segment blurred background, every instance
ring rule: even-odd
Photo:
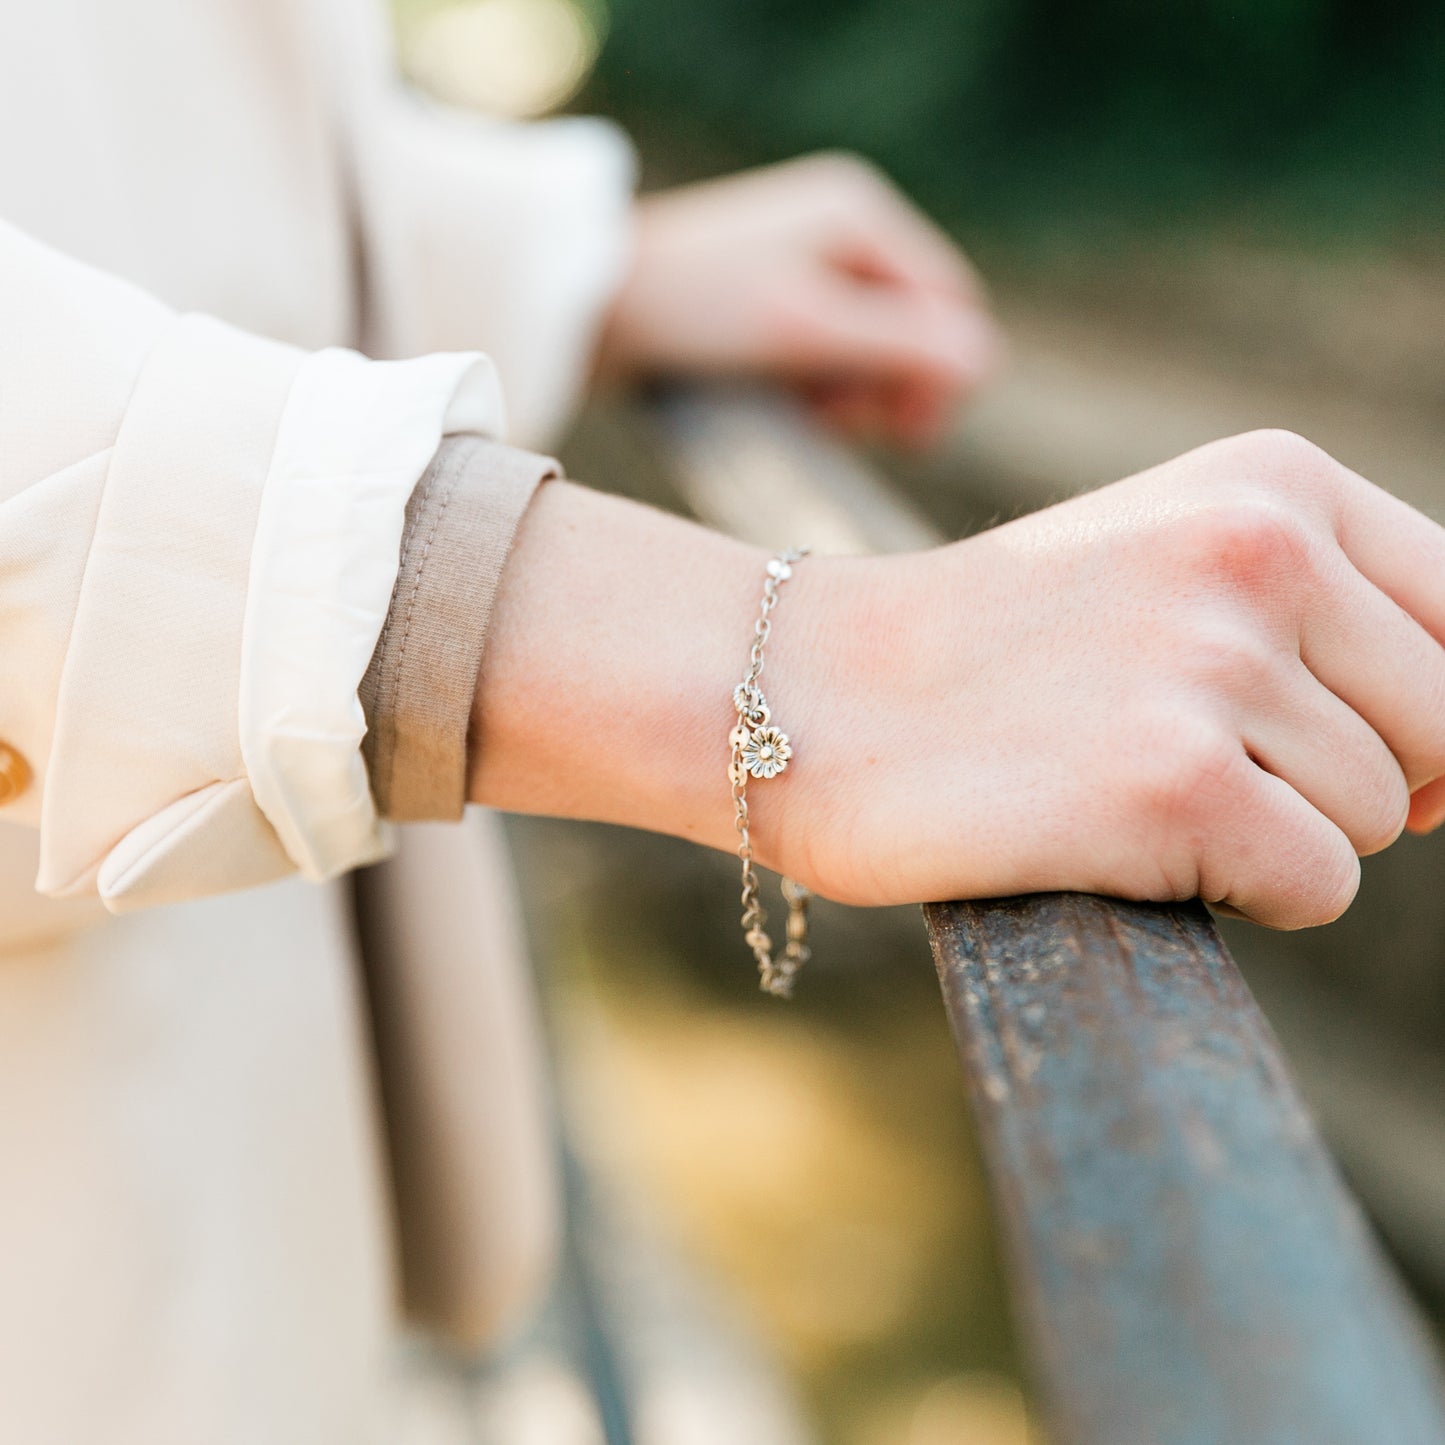
[[[933,457],[867,459],[925,518],[951,537],[1118,477],[1209,439],[1261,425],[1292,427],[1425,510],[1445,516],[1445,86],[1445,9],[1429,1],[1267,0],[1162,6],[1127,0],[736,0],[684,7],[655,0],[394,0],[407,70],[423,89],[488,114],[528,119],[570,109],[614,116],[637,138],[646,186],[675,183],[818,148],[852,148],[876,160],[962,241],[987,277],[1013,348],[1008,372]],[[685,1391],[662,1389],[665,1445],[730,1438],[756,1445],[1036,1445],[983,1178],[918,913],[818,908],[815,966],[790,1009],[757,997],[736,928],[734,864],[669,841],[543,820],[512,827],[559,1063],[559,1094],[605,1302],[663,1382],[727,1380],[727,1397],[697,1408],[752,1421],[711,1435],[686,1425]],[[1234,926],[1228,938],[1278,1030],[1346,1170],[1416,1288],[1438,1317],[1445,1275],[1445,847],[1410,839],[1367,865],[1360,903],[1332,929],[1285,937]],[[565,453],[572,475],[676,506],[635,408],[614,399],[584,415]]]

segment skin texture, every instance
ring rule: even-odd
[[[599,374],[625,378],[655,374],[762,375],[785,380],[846,433],[916,447],[936,442],[955,411],[995,370],[1003,347],[976,275],[959,250],[876,170],[849,156],[822,155],[652,196],[639,205],[635,259],[601,340]]]
[[[946,548],[906,557],[808,560],[797,568],[777,611],[764,682],[776,721],[793,736],[795,759],[781,779],[750,786],[759,859],[846,903],[877,904],[1070,888],[1152,900],[1196,896],[1278,928],[1324,923],[1345,909],[1358,886],[1358,856],[1387,846],[1405,826],[1439,822],[1445,740],[1445,531],[1290,433],[1263,432],[1215,443],[1141,475]],[[725,768],[731,689],[744,668],[765,554],[668,516],[563,483],[551,483],[529,511],[502,583],[476,699],[472,798],[501,808],[617,821],[731,848]]]

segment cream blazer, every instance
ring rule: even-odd
[[[583,120],[517,129],[435,111],[397,86],[380,16],[358,0],[0,0],[0,740],[26,758],[35,780],[0,812],[0,1438],[39,1445],[362,1442],[385,1439],[387,1362],[397,1328],[396,1226],[349,891],[331,879],[397,848],[366,787],[356,689],[387,609],[407,494],[446,433],[500,433],[504,395],[517,439],[543,441],[574,400],[594,326],[625,262],[630,161],[614,132]],[[476,1342],[507,1323],[545,1274],[556,1212],[535,1042],[490,835],[424,826],[374,880],[368,914],[389,1047],[423,1060],[400,1095],[425,1126],[406,1130],[434,1273],[420,1295],[457,1335]],[[460,1093],[442,1050],[475,1066]]]

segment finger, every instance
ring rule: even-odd
[[[985,304],[985,290],[978,273],[952,238],[905,197],[886,177],[877,176],[863,204],[849,207],[846,227],[834,251],[839,263],[860,277],[931,290],[979,305]]]
[[[890,221],[883,223],[874,222],[842,236],[831,248],[830,255],[835,264],[860,280],[879,282],[936,294],[983,308],[987,300],[982,282],[969,262],[941,232],[935,234],[931,228],[915,228]]]
[[[1409,831],[1416,834],[1425,834],[1433,831],[1445,822],[1445,778],[1439,778],[1417,790],[1412,797],[1406,826]]]
[[[1397,760],[1411,792],[1445,774],[1445,648],[1396,601],[1341,558],[1323,579],[1301,624],[1300,655],[1305,667],[1375,731]]]
[[[1405,503],[1351,473],[1339,531],[1340,543],[1359,571],[1416,620],[1439,642],[1445,642],[1445,530]]]
[[[780,326],[779,343],[785,365],[826,376],[924,381],[958,398],[975,389],[995,367],[1000,348],[998,334],[986,315],[968,306],[895,288],[863,285],[843,277],[824,278],[810,293],[794,296]]]
[[[1355,710],[1326,688],[1304,665],[1295,665],[1269,689],[1271,693],[1242,727],[1246,748],[1257,765],[1289,785],[1345,835],[1356,853],[1363,856],[1380,851],[1396,840],[1404,825],[1411,795],[1399,762],[1377,732]]]
[[[932,450],[943,440],[956,405],[956,398],[929,384],[917,381],[900,383],[885,387],[881,399],[885,416],[885,433],[889,441],[898,446],[917,451]]]
[[[1423,626],[1434,639],[1445,644],[1445,530],[1422,513],[1329,457],[1326,453],[1299,438],[1279,432],[1273,445],[1259,453],[1269,473],[1293,486],[1297,494],[1317,503],[1323,501],[1339,544],[1357,570]]]
[[[1243,799],[1212,834],[1200,866],[1200,896],[1207,902],[1277,930],[1317,926],[1338,917],[1354,898],[1359,882],[1359,860],[1347,836],[1289,783],[1257,767]]]
[[[869,382],[844,378],[805,382],[801,389],[810,406],[819,417],[849,437],[864,441],[874,440],[884,433],[885,413],[878,386]]]
[[[922,451],[936,446],[944,437],[956,400],[941,389],[920,381],[874,382],[844,379],[802,384],[799,391],[817,416],[848,436]]]

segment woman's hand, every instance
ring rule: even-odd
[[[1445,530],[1290,434],[1256,433],[1213,444],[1136,477],[931,554],[901,559],[843,560],[798,568],[788,614],[780,607],[768,661],[772,710],[795,739],[796,763],[779,785],[758,785],[752,813],[777,862],[829,895],[865,904],[1073,888],[1155,901],[1195,896],[1285,929],[1333,920],[1355,896],[1360,856],[1385,848],[1409,821],[1422,831],[1442,821],[1445,790],[1425,786],[1445,773]]]
[[[793,759],[783,776],[748,789],[758,858],[834,898],[866,905],[1071,888],[1157,901],[1196,896],[1281,928],[1326,922],[1346,908],[1358,884],[1358,856],[1387,846],[1410,818],[1422,830],[1445,817],[1445,696],[1445,530],[1288,433],[1257,433],[1213,444],[1134,478],[930,554],[866,559],[812,558],[797,566],[774,616],[765,683],[775,722],[792,736]],[[766,555],[675,519],[554,482],[532,504],[502,583],[478,695],[473,798],[499,806],[621,821],[732,848],[732,814],[725,777],[732,688],[744,671]]]
[[[604,331],[598,366],[603,375],[671,373],[765,375],[788,380],[843,429],[921,447],[936,440],[953,412],[995,368],[1001,346],[976,277],[964,256],[877,171],[848,155],[823,155],[649,197],[640,204],[636,260]]]

